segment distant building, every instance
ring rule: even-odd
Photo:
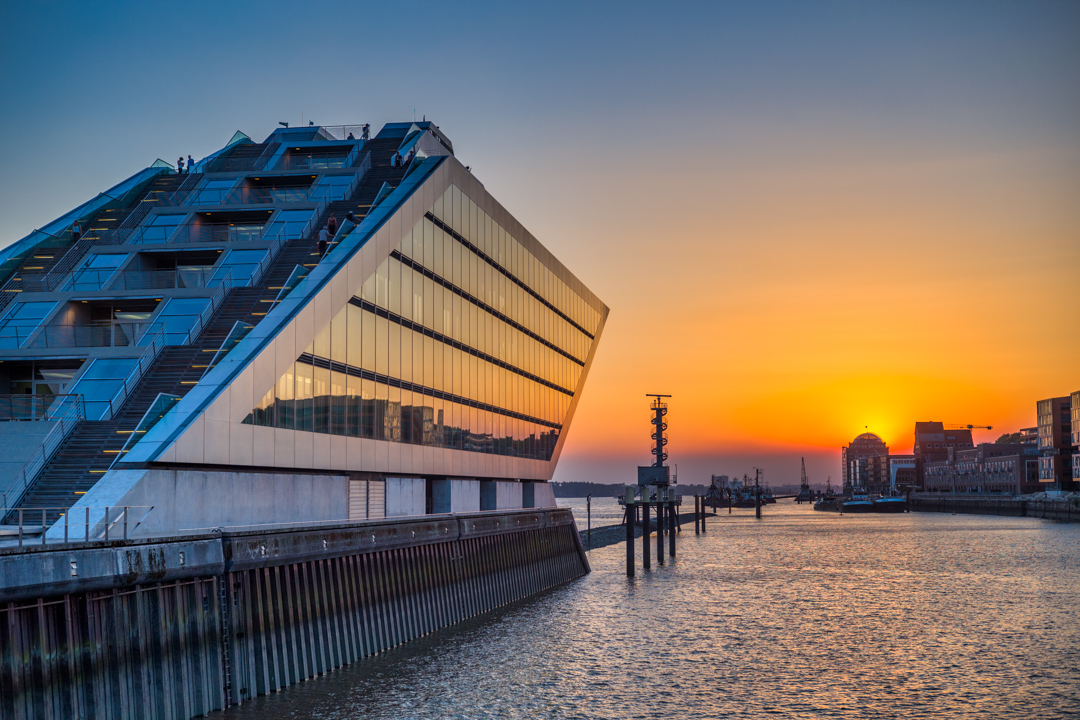
[[[1044,489],[1067,490],[1073,488],[1073,455],[1076,451],[1072,429],[1072,397],[1066,396],[1041,400],[1037,402],[1038,449],[1040,454],[1039,477]]]
[[[858,436],[846,447],[842,448],[842,475],[844,492],[849,492],[855,488],[861,488],[871,493],[883,493],[890,484],[889,459],[889,449],[883,440],[875,434],[867,432]]]
[[[1080,390],[1071,394],[1071,437],[1073,449],[1072,462],[1072,488],[1075,489],[1080,486]]]
[[[915,423],[914,453],[916,461],[917,483],[919,487],[925,487],[924,466],[929,462],[940,462],[948,459],[948,452],[950,448],[959,449],[965,449],[974,447],[970,429],[946,429],[942,422],[932,421],[920,422]]]
[[[915,455],[889,455],[890,487],[901,493],[905,493],[917,485],[916,460]]]
[[[1020,444],[1029,445],[1038,447],[1038,427],[1021,428],[1019,432],[1020,436]]]
[[[982,443],[975,448],[949,449],[946,459],[927,462],[924,467],[924,490],[931,492],[1001,494],[1022,494],[1040,491],[1038,449],[1030,445],[1018,443]]]

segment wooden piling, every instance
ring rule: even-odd
[[[635,534],[635,527],[636,507],[631,503],[627,503],[626,508],[626,571],[627,577],[635,577],[635,560],[634,556]]]
[[[648,488],[645,488],[645,500],[641,503],[642,517],[642,537],[643,569],[651,569],[650,546],[651,532],[650,509],[649,503],[647,497],[647,492]]]
[[[675,503],[672,498],[668,503],[667,513],[669,541],[669,556],[674,559],[676,556],[676,541],[677,527],[675,509]]]
[[[664,521],[664,503],[660,501],[660,494],[658,489],[656,506],[657,522],[657,543],[656,547],[657,561],[658,565],[664,565],[664,530],[665,526]]]

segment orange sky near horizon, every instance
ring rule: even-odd
[[[911,453],[915,420],[994,426],[974,434],[978,443],[1035,423],[1035,400],[1080,390],[1080,333],[1067,325],[1080,308],[1080,147],[1031,147],[986,154],[928,152],[817,164],[813,148],[781,158],[708,158],[707,147],[687,168],[675,153],[655,152],[637,167],[616,162],[597,167],[557,191],[572,220],[550,227],[523,219],[543,241],[560,238],[555,251],[610,306],[611,312],[565,452],[567,457],[632,457],[649,464],[647,392],[670,393],[670,457],[712,458],[713,472],[743,472],[749,468],[726,467],[726,455],[756,455],[767,466],[770,455],[803,452],[813,457],[815,476],[839,475],[839,449],[868,426],[898,453]],[[643,205],[635,189],[657,175],[666,179]],[[708,481],[702,459],[685,482]],[[752,147],[769,141],[753,133],[741,140]],[[607,212],[592,215],[587,207],[598,202]],[[555,479],[584,479],[558,471]]]

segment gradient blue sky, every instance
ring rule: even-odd
[[[864,2],[467,4],[439,3],[0,3],[0,246],[14,241],[155,160],[212,153],[238,128],[259,141],[281,121],[327,124],[432,119],[453,139],[457,153],[503,204],[610,305],[613,313],[557,478],[620,481],[649,457],[644,392],[674,392],[672,454],[687,481],[764,465],[775,483],[797,478],[798,457],[806,454],[812,476],[839,475],[837,448],[869,424],[898,449],[908,447],[915,419],[986,423],[1007,429],[1033,424],[1035,399],[1080,390],[1080,282],[1080,2]],[[661,322],[667,324],[669,356],[662,363],[642,351]],[[663,302],[646,300],[659,286]]]

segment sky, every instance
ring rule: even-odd
[[[651,463],[647,393],[670,393],[670,462],[681,465],[680,482],[707,482],[710,473],[740,475],[760,466],[773,485],[798,482],[801,456],[814,483],[840,477],[839,448],[868,428],[898,452],[910,452],[917,419],[994,426],[974,434],[977,442],[1035,424],[1035,400],[1080,390],[1080,8],[1078,2],[859,2],[621,3],[334,3],[330,2],[0,3],[0,247],[16,240],[160,158],[201,157],[223,146],[238,128],[259,142],[281,122],[331,124],[433,119],[452,140],[458,157],[498,200],[612,309],[554,479],[633,483],[636,465]]]

